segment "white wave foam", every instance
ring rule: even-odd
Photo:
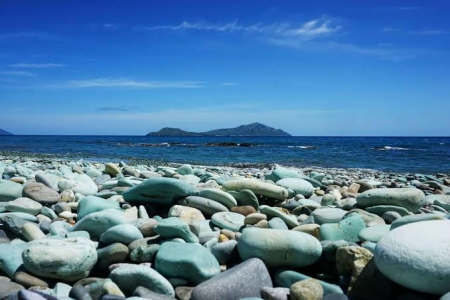
[[[288,146],[288,148],[293,148],[308,149],[314,149],[318,147],[316,146],[307,145],[305,146]]]
[[[381,147],[376,147],[372,149],[382,151],[395,150],[400,150],[402,151],[409,150],[409,148],[398,147],[388,146],[385,146]]]

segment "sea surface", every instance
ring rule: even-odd
[[[238,137],[157,137],[135,136],[0,136],[0,151],[12,151],[43,154],[56,154],[63,157],[77,157],[89,160],[145,159],[154,161],[208,165],[232,165],[236,166],[277,164],[300,167],[355,168],[375,169],[385,171],[432,174],[437,172],[450,173],[450,137]],[[241,146],[219,146],[214,143],[235,143]]]

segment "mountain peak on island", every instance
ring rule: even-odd
[[[0,129],[0,136],[9,135],[13,135],[13,134],[4,130]]]
[[[230,128],[218,129],[205,132],[190,132],[186,131],[176,128],[165,127],[160,130],[156,132],[151,132],[146,135],[149,136],[292,136],[281,129],[276,129],[260,123],[256,122],[246,125],[241,125],[234,128]]]

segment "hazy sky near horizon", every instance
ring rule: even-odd
[[[142,0],[76,1],[6,1],[0,1],[0,128],[18,134],[95,134],[140,135],[168,126],[193,131],[200,131],[258,122],[299,135],[450,135],[450,2],[441,0],[361,1],[149,1]]]

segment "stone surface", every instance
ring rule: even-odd
[[[238,250],[240,257],[244,260],[252,258],[259,258],[264,261],[268,267],[303,267],[314,263],[320,256],[322,252],[321,246],[317,239],[303,232],[272,229],[246,228],[243,232],[238,241]]]
[[[112,163],[106,163],[105,166],[105,173],[113,177],[114,177],[121,173],[121,171],[119,167],[116,164]]]
[[[338,272],[341,276],[346,276],[350,275],[351,279],[349,289],[350,290],[360,275],[362,271],[372,258],[373,254],[368,250],[364,248],[356,246],[349,246],[347,247],[342,247],[337,249],[336,256],[336,264]]]
[[[110,228],[117,225],[127,223],[127,221],[121,211],[114,209],[108,209],[93,213],[88,215],[74,225],[72,229],[74,231],[86,231],[94,238],[99,237]]]
[[[254,258],[241,263],[226,271],[196,286],[192,293],[192,300],[230,300],[241,299],[249,297],[260,297],[260,290],[265,287],[273,287],[270,275],[264,263],[260,259]]]
[[[314,190],[314,189],[313,185],[309,182],[303,179],[297,178],[285,178],[276,182],[276,184],[283,187],[292,189],[295,193],[295,194],[299,194],[305,196],[305,197],[309,197],[313,194]]]
[[[139,229],[133,225],[129,224],[120,224],[110,228],[104,233],[100,237],[100,241],[104,244],[109,245],[115,243],[121,243],[127,245],[133,241],[143,238],[143,236]]]
[[[275,285],[280,287],[284,287],[288,288],[295,283],[302,280],[311,279],[311,277],[295,271],[282,269],[277,271],[274,275]],[[324,281],[318,280],[322,287],[325,295],[331,294],[332,293],[336,293],[343,294],[342,289],[337,285],[331,284]]]
[[[26,244],[22,245],[5,244],[0,244],[0,269],[5,273],[11,278],[13,278],[14,274],[18,271],[22,264],[23,264],[22,253]]]
[[[112,270],[109,276],[111,279],[126,295],[131,296],[135,289],[140,286],[148,289],[156,293],[174,297],[175,293],[173,288],[169,281],[159,273],[153,269],[147,266],[127,264],[124,264]]]
[[[279,200],[285,200],[288,196],[288,192],[285,188],[272,184],[252,179],[242,179],[238,180],[234,180],[226,181],[223,185],[224,190],[241,191],[247,189],[252,191],[257,195],[266,196],[264,197],[273,198]]]
[[[259,201],[257,197],[252,191],[247,189],[244,189],[240,191],[229,191],[227,192],[235,198],[239,206],[244,206],[249,205],[253,207],[254,207],[257,211],[259,206]]]
[[[392,222],[390,230],[393,230],[402,226],[412,223],[428,221],[439,220],[445,220],[447,219],[443,216],[435,214],[420,214],[416,215],[411,215],[402,217]]]
[[[14,200],[22,196],[23,186],[20,184],[7,180],[0,179],[0,202],[5,202]]]
[[[129,250],[127,246],[123,244],[119,243],[115,243],[108,246],[97,250],[98,261],[96,266],[100,269],[103,270],[107,269],[110,265],[117,263],[121,263],[125,261],[129,254]]]
[[[189,224],[193,224],[196,222],[200,221],[205,220],[205,218],[202,213],[201,211],[196,208],[185,206],[177,205],[173,205],[170,209],[168,213],[168,217],[177,217]]]
[[[13,212],[21,212],[36,215],[41,212],[42,206],[39,202],[38,202],[28,198],[24,197],[19,197],[21,198],[18,198],[13,201],[8,202],[8,203],[5,208],[7,210]]]
[[[87,196],[81,199],[78,203],[77,210],[78,220],[80,220],[91,213],[97,212],[101,211],[105,209],[120,209],[120,207],[119,203],[114,201],[108,200],[95,196],[90,195],[92,196]]]
[[[313,211],[311,214],[314,218],[314,221],[319,225],[327,223],[339,223],[347,212],[347,211],[337,208],[321,208]]]
[[[290,288],[290,295],[292,300],[322,300],[324,292],[322,286],[318,280],[310,278],[312,279],[307,279],[294,283]]]
[[[358,236],[360,231],[366,228],[366,224],[362,218],[358,216],[354,216],[345,219],[338,223],[329,223],[321,225],[319,232],[319,238],[321,241],[326,240],[335,241],[340,240],[344,240],[350,242],[356,242],[360,240]]]
[[[188,183],[183,181],[171,178],[151,178],[144,181],[140,184],[126,191],[123,195],[125,201],[132,202],[143,202],[170,205],[175,201],[191,195],[197,195],[199,191],[194,187]]]
[[[383,188],[379,189],[373,189],[366,191],[362,193],[357,196],[357,201],[358,205],[364,208],[379,205],[391,205],[404,207],[410,211],[415,212],[421,207],[425,204],[425,195],[421,190],[413,188]]]
[[[182,220],[178,218],[174,217],[170,217],[159,221],[154,229],[156,233],[165,238],[181,238],[189,243],[198,243],[199,241],[197,236],[193,233],[191,231],[188,224]]]
[[[200,192],[199,196],[213,200],[220,203],[229,209],[233,207],[238,205],[236,199],[231,195],[230,194],[218,189],[209,188],[205,188]]]
[[[393,230],[385,236],[379,241],[375,250],[375,262],[380,271],[394,282],[413,290],[433,294],[441,295],[450,291],[450,262],[447,251],[450,247],[450,221],[446,220],[419,222],[406,225]]]
[[[196,208],[202,212],[205,216],[211,216],[216,213],[219,212],[227,212],[229,211],[225,206],[220,203],[203,197],[195,196],[189,196],[184,199],[180,201],[180,204],[191,207]]]
[[[297,220],[296,216],[287,214],[283,212],[279,209],[265,205],[261,205],[260,208],[260,212],[266,215],[270,218],[277,217],[281,218],[286,224],[290,229],[299,225],[299,223]]]
[[[23,196],[29,198],[38,202],[44,205],[55,204],[60,200],[60,196],[58,192],[52,189],[41,183],[39,183],[33,180],[29,180],[23,189]]]
[[[209,279],[219,274],[220,272],[220,267],[216,258],[204,247],[198,244],[167,242],[162,244],[156,256],[155,263],[155,269],[165,277],[170,278],[174,277],[178,278],[182,278],[196,285]]]
[[[245,217],[243,215],[231,212],[219,212],[212,215],[211,219],[212,223],[222,229],[227,229],[233,231],[239,231],[241,227],[245,226],[244,225],[244,221]]]
[[[368,241],[376,243],[385,235],[391,230],[391,226],[389,225],[382,225],[380,226],[367,227],[367,228],[361,230],[358,235],[360,241],[363,242]]]
[[[51,278],[60,279],[72,282],[87,277],[92,268],[97,261],[97,254],[94,243],[89,240],[82,238],[73,238],[69,239],[41,239],[30,242],[28,246],[22,254],[24,266],[27,270],[36,275]]]

